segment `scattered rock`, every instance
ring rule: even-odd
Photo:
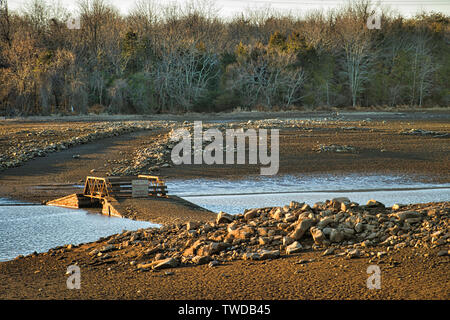
[[[357,153],[357,148],[353,146],[347,145],[335,145],[337,144],[329,145],[322,145],[323,144],[320,145],[314,149],[314,151],[319,152],[326,152],[345,153]]]
[[[399,210],[404,207],[406,206],[403,204],[395,204],[392,206],[392,210],[395,211]]]
[[[210,262],[212,258],[209,256],[200,256],[198,255],[193,258],[192,257],[192,262],[199,265],[208,263],[209,262]]]
[[[114,245],[107,245],[103,247],[100,250],[101,253],[106,253],[117,249],[115,247]]]
[[[273,237],[260,237],[259,240],[259,244],[264,245],[266,245],[270,243],[273,239]]]
[[[154,270],[158,270],[166,268],[172,268],[178,266],[178,262],[176,259],[172,258],[168,258],[166,259],[158,260],[152,263],[151,264],[151,265]]]
[[[450,134],[448,133],[439,132],[421,129],[409,129],[411,130],[407,130],[400,132],[400,134],[407,135],[412,135],[427,136],[431,136],[435,138],[445,138],[450,137]]]
[[[249,253],[244,253],[242,257],[244,261],[245,260],[260,260],[260,254],[259,254],[255,252],[247,252]]]
[[[360,222],[358,222],[355,226],[354,228],[357,233],[361,233],[364,229],[364,225]]]
[[[438,256],[446,256],[450,255],[450,250],[442,250],[438,252],[437,255]]]
[[[282,242],[283,246],[287,246],[293,243],[295,240],[288,236],[284,236],[286,237],[283,237]]]
[[[279,257],[280,255],[280,251],[278,250],[267,250],[263,249],[259,251],[260,256],[260,260],[271,259],[275,259]]]
[[[351,259],[355,258],[359,258],[361,254],[361,253],[358,249],[354,249],[347,252],[347,258]]]
[[[322,254],[323,256],[327,256],[333,254],[335,250],[332,246],[331,248],[326,249]]]
[[[89,265],[94,266],[112,262],[124,249],[131,262],[124,262],[141,271],[174,267],[180,265],[218,263],[240,259],[249,260],[261,260],[278,258],[281,250],[288,255],[310,249],[323,251],[322,255],[332,255],[339,249],[337,256],[344,256],[350,259],[365,256],[363,249],[370,251],[373,246],[386,248],[382,250],[372,251],[368,257],[377,263],[383,261],[383,257],[393,250],[398,250],[404,247],[435,248],[449,243],[448,221],[450,207],[448,202],[425,204],[408,205],[396,211],[379,205],[374,199],[374,207],[358,206],[344,199],[334,199],[314,204],[314,208],[305,208],[304,204],[292,203],[288,206],[247,210],[244,214],[230,215],[223,213],[218,214],[219,224],[212,223],[190,222],[186,224],[167,225],[159,229],[151,228],[138,231],[130,231],[100,239],[85,251],[90,256]],[[71,247],[63,246],[50,251],[48,255],[59,256]],[[277,219],[272,215],[277,211],[283,212],[284,219]],[[341,211],[342,203],[349,203],[348,212]],[[441,248],[439,255],[448,255],[448,249]],[[296,216],[296,221],[286,222],[290,215]],[[332,247],[326,247],[324,252],[323,246],[328,246],[332,242]]]
[[[217,216],[216,221],[217,224],[226,223],[231,223],[233,220],[233,216],[230,215],[221,211],[220,211]]]
[[[289,256],[289,254],[294,254],[300,252],[303,248],[301,244],[297,241],[294,242],[286,247],[286,252]]]
[[[413,211],[407,211],[403,212],[399,212],[395,214],[397,218],[401,221],[403,221],[407,219],[416,218],[421,218],[421,214],[419,212]]]
[[[189,230],[193,230],[197,229],[200,225],[200,223],[195,221],[189,221],[186,226],[186,228],[189,232]]]
[[[257,209],[253,209],[248,211],[244,214],[244,219],[248,221],[249,220],[250,220],[256,217],[257,215]]]
[[[208,267],[214,267],[219,265],[220,263],[219,261],[215,260],[211,261],[208,265]]]
[[[370,200],[366,203],[366,207],[373,208],[377,207],[378,208],[383,208],[385,207],[384,204],[375,200],[372,199]]]

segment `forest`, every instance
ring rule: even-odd
[[[7,0],[0,0],[0,116],[59,115],[98,113],[121,114],[145,114],[199,112],[221,112],[237,110],[258,110],[271,111],[300,109],[317,110],[329,108],[414,107],[419,108],[448,107],[450,100],[450,17],[438,12],[424,12],[408,18],[387,9],[380,10],[381,28],[369,28],[367,22],[374,13],[374,5],[365,0],[351,1],[341,7],[326,11],[309,11],[299,15],[280,13],[270,9],[248,10],[228,19],[221,18],[211,1],[201,0],[181,5],[160,5],[150,0],[139,0],[126,16],[104,0],[80,0],[76,15],[59,5],[41,0],[31,0],[19,11],[9,10]]]

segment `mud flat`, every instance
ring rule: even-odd
[[[221,214],[220,218],[195,208],[174,203],[161,205],[161,210],[142,211],[142,218],[165,225],[159,229],[145,229],[112,235],[94,242],[78,246],[69,244],[48,251],[0,263],[0,298],[62,299],[289,299],[449,299],[448,248],[449,202],[409,204],[397,208],[384,206],[377,202],[357,204],[345,199],[335,200],[308,206],[293,202],[285,207],[261,208],[234,215]],[[249,119],[223,117],[220,122],[209,121],[209,125],[219,127],[280,128],[280,174],[390,174],[423,176],[424,181],[450,183],[449,113],[435,114],[401,113],[346,115],[302,115],[297,119],[270,119],[271,115],[257,115]],[[79,191],[79,185],[87,175],[110,173],[119,175],[137,172],[155,174],[168,179],[219,178],[231,181],[259,174],[259,166],[193,165],[172,166],[170,162],[170,146],[167,136],[173,128],[191,124],[167,122],[158,128],[138,130],[86,141],[27,159],[0,172],[0,197],[37,202],[53,199]],[[47,126],[45,121],[20,123],[9,121],[3,124],[2,140],[26,141],[26,126]],[[382,273],[382,290],[369,290],[366,285],[368,265],[379,265]],[[82,279],[81,290],[67,290],[67,267],[74,264],[80,266]],[[130,218],[141,219],[132,203],[128,204]],[[70,121],[64,121],[64,126],[77,126]],[[29,135],[30,144],[39,141]],[[7,154],[16,153],[14,144]],[[51,188],[52,183],[66,188]]]
[[[147,198],[143,199],[135,198],[121,199],[119,200],[121,211],[123,217],[135,220],[148,221],[165,225],[173,223],[185,223],[189,221],[213,221],[215,217],[214,213],[183,199],[176,196],[171,195],[166,198]]]
[[[238,215],[218,214],[213,222],[190,222],[126,232],[102,238],[95,242],[78,246],[68,245],[52,249],[45,253],[19,257],[11,261],[0,263],[0,278],[3,288],[2,298],[22,298],[45,299],[61,298],[106,299],[449,299],[449,222],[450,202],[392,206],[387,208],[375,200],[361,206],[344,197],[310,205],[293,202],[283,207],[252,209]],[[65,269],[75,262],[80,267],[82,279],[81,290],[67,290]],[[368,265],[378,265],[382,271],[381,290],[369,290],[366,285]]]
[[[8,143],[2,143],[0,164],[6,169],[0,172],[0,197],[38,202],[49,200],[79,191],[75,186],[81,184],[87,175],[118,175],[151,174],[170,179],[216,178],[234,180],[249,176],[259,176],[260,165],[172,165],[170,158],[172,144],[169,140],[169,133],[175,128],[193,126],[188,115],[183,121],[165,120],[150,120],[125,122],[115,121],[113,127],[104,122],[87,121],[83,122],[59,121],[48,122],[42,121],[5,121],[0,123],[0,140]],[[408,113],[384,112],[380,113],[345,113],[338,116],[334,114],[289,114],[292,118],[273,119],[277,114],[252,113],[245,122],[239,114],[226,115],[229,121],[225,122],[202,116],[203,120],[210,119],[204,124],[205,130],[208,126],[224,130],[228,128],[280,128],[280,175],[304,175],[319,174],[342,175],[352,174],[407,175],[423,176],[425,180],[438,183],[450,183],[450,146],[449,142],[450,126],[450,113]],[[41,184],[58,185],[58,188],[38,188]],[[60,185],[67,185],[63,191]]]

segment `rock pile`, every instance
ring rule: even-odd
[[[167,134],[162,134],[155,140],[149,142],[150,146],[148,147],[136,150],[135,154],[132,159],[125,159],[119,162],[113,163],[113,168],[109,170],[108,174],[113,176],[142,174],[151,173],[165,167],[172,167],[172,162],[170,157],[172,149],[177,142],[171,140],[176,129],[184,129],[188,130],[193,138],[194,127],[194,123],[186,121],[182,123],[178,123],[173,121],[167,121],[166,128],[172,130]],[[211,128],[216,129],[225,134],[227,129],[242,129],[244,130],[253,129],[257,130],[262,129],[285,128],[295,128],[310,132],[316,129],[320,129],[320,126],[324,124],[324,121],[301,120],[292,120],[267,119],[263,120],[236,121],[225,123],[202,123],[203,132]],[[327,146],[321,145],[314,151],[323,152],[333,152],[356,153],[356,148],[352,146],[345,146],[335,145]],[[238,151],[232,146],[228,146],[224,144],[223,151],[229,151],[230,147],[234,152]],[[202,140],[202,151],[211,142]],[[309,127],[305,127],[305,125],[314,125],[319,126],[319,128]],[[191,150],[191,156],[194,156],[194,147]]]
[[[193,138],[194,122],[189,122],[179,123],[167,120],[165,128],[171,129],[169,133],[159,135],[156,139],[149,142],[149,147],[137,149],[132,159],[125,159],[117,163],[110,163],[114,166],[109,170],[107,174],[113,176],[130,175],[145,174],[157,171],[161,168],[172,167],[171,154],[172,149],[177,142],[171,140],[176,129],[182,128],[188,130]],[[285,123],[280,120],[265,120],[251,121],[244,122],[231,122],[226,124],[208,123],[202,124],[203,130],[204,131],[210,128],[214,128],[224,133],[227,129],[240,128],[247,130],[251,128],[255,129],[272,127],[275,125],[282,125]],[[211,142],[202,141],[202,150]],[[224,151],[227,151],[227,146],[224,146]],[[194,149],[192,148],[192,155],[194,155]]]
[[[9,168],[19,166],[25,162],[34,158],[46,156],[47,154],[64,150],[80,144],[85,144],[96,140],[119,135],[139,130],[150,130],[156,128],[162,127],[164,123],[156,122],[143,122],[134,121],[130,122],[105,122],[75,126],[71,124],[60,126],[54,129],[35,129],[23,130],[15,132],[8,132],[7,143],[3,144],[0,160],[0,171]]]
[[[246,210],[243,214],[231,215],[221,212],[217,216],[216,221],[207,223],[191,222],[135,231],[129,231],[98,240],[94,249],[90,248],[86,253],[89,257],[89,265],[96,265],[108,263],[125,263],[140,270],[160,269],[184,265],[211,263],[211,266],[236,259],[253,260],[275,259],[285,255],[290,255],[312,250],[323,250],[323,255],[336,254],[335,250],[346,250],[336,255],[344,255],[348,258],[357,258],[371,255],[366,252],[373,246],[385,246],[387,251],[377,252],[376,256],[383,256],[389,251],[407,247],[442,248],[443,255],[447,255],[450,238],[449,222],[450,202],[408,205],[397,205],[388,208],[378,201],[371,200],[365,205],[360,205],[345,198],[336,199],[315,203],[311,208],[308,204],[293,202],[283,207],[265,208]]]
[[[108,171],[107,175],[114,176],[122,176],[144,174],[153,172],[159,170],[159,168],[170,167],[171,165],[171,151],[175,143],[171,142],[168,134],[161,134],[149,143],[149,147],[142,148],[136,150],[132,159],[125,159],[119,163],[112,163],[111,169]]]
[[[319,152],[326,152],[345,153],[357,153],[357,151],[356,147],[347,145],[334,145],[336,144],[330,145],[323,145],[321,144],[314,149],[314,151]]]
[[[440,132],[432,131],[421,129],[411,129],[409,130],[401,131],[400,134],[407,135],[412,135],[427,136],[431,136],[435,138],[445,138],[450,137],[450,134],[448,133],[444,133]]]

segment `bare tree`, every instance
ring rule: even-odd
[[[118,14],[116,10],[110,6],[106,4],[104,0],[79,0],[78,4],[81,17],[81,22],[82,34],[90,45],[96,54],[99,47],[100,40],[104,40],[100,36],[107,34],[108,30],[105,30],[106,22],[111,19],[111,17],[117,16]]]
[[[418,103],[419,106],[422,106],[424,96],[428,93],[432,83],[432,76],[436,68],[435,64],[433,63],[431,51],[432,48],[431,43],[431,38],[427,33],[423,26],[420,31],[414,35],[412,40],[414,45],[411,48],[413,59],[411,72],[413,77],[411,87],[411,105]]]
[[[9,46],[11,46],[12,36],[11,23],[10,19],[10,15],[8,11],[8,5],[7,0],[0,0],[0,34],[1,40]]]
[[[360,95],[364,90],[364,85],[369,79],[371,65],[376,56],[377,52],[372,43],[370,34],[365,26],[368,14],[363,11],[364,6],[359,6],[355,8],[349,6],[337,16],[335,27],[336,32],[335,45],[343,50],[343,61],[344,69],[342,73],[347,77],[351,95],[352,106],[356,106]]]
[[[162,58],[154,68],[151,73],[154,79],[155,87],[162,104],[168,106],[169,110],[173,111],[175,106],[180,106],[186,111],[191,110],[192,104],[205,94],[209,82],[218,77],[220,72],[218,56],[210,52],[199,50],[198,43],[191,43],[188,47],[164,48],[165,53]]]
[[[246,105],[250,107],[260,104],[272,108],[275,103],[287,107],[300,100],[299,90],[303,84],[305,79],[305,75],[302,69],[293,66],[295,59],[295,55],[291,53],[275,51],[270,52],[261,44],[244,51],[234,67],[233,88],[241,92]]]

